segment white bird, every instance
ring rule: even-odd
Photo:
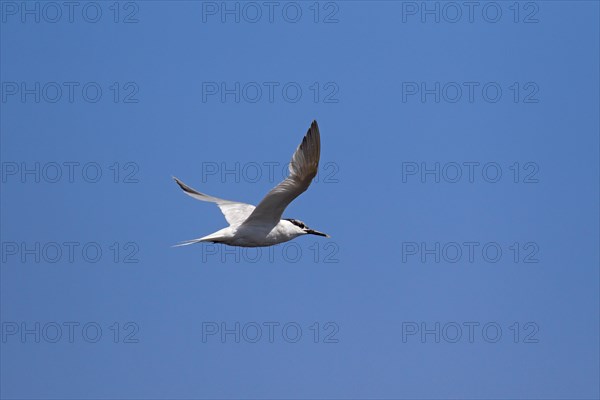
[[[202,242],[222,243],[233,246],[248,247],[270,246],[291,240],[299,236],[308,234],[329,237],[327,234],[311,229],[301,221],[294,219],[281,219],[284,210],[294,199],[307,190],[318,171],[320,155],[320,135],[317,122],[313,121],[308,131],[292,157],[289,167],[289,174],[287,178],[271,190],[256,207],[249,204],[221,199],[198,192],[185,184],[177,178],[173,177],[185,193],[198,200],[216,203],[221,210],[230,226],[203,237],[183,242],[174,246],[182,246]]]

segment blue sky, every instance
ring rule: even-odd
[[[599,398],[599,5],[593,1],[478,2],[471,9],[459,2],[315,2],[235,3],[183,1],[89,2],[76,4],[1,1],[1,16],[1,288],[0,396],[8,398]],[[171,179],[172,174],[205,193],[255,204],[284,176],[282,172],[313,118],[319,121],[323,141],[319,180],[287,209],[284,216],[300,219],[332,238],[308,237],[260,251],[205,245],[171,248],[177,242],[205,235],[226,226],[218,208],[186,197]]]

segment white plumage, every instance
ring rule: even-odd
[[[201,193],[188,186],[178,179],[174,178],[185,193],[198,200],[215,203],[219,206],[230,226],[203,237],[183,242],[175,246],[181,246],[201,242],[208,242],[221,243],[234,246],[249,247],[269,246],[288,241],[302,235],[311,234],[330,237],[324,233],[311,229],[302,222],[294,219],[281,219],[283,212],[289,204],[309,187],[318,170],[320,155],[320,135],[317,122],[313,121],[308,131],[292,157],[289,167],[289,176],[270,191],[256,207],[249,204],[221,199]]]

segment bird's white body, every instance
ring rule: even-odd
[[[274,245],[288,241],[305,234],[305,232],[287,220],[281,220],[278,224],[273,227],[269,226],[229,226],[198,240],[225,244],[233,246],[246,247],[257,247]]]
[[[176,246],[180,246],[203,242],[221,243],[233,246],[246,247],[254,247],[269,246],[289,241],[301,235],[310,234],[328,237],[328,235],[311,229],[301,221],[293,219],[281,219],[282,213],[291,202],[308,188],[317,172],[320,156],[320,135],[317,123],[314,121],[294,154],[289,166],[290,175],[282,182],[270,191],[256,207],[249,204],[221,199],[201,193],[174,178],[185,193],[196,199],[217,204],[221,210],[230,226],[206,236],[181,243]]]

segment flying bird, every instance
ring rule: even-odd
[[[229,226],[209,235],[180,243],[174,246],[182,246],[202,242],[222,243],[230,246],[251,247],[269,246],[285,242],[300,236],[308,234],[330,237],[326,234],[312,229],[298,219],[282,219],[282,215],[287,206],[297,197],[308,189],[318,170],[320,155],[320,135],[317,122],[313,121],[305,136],[293,155],[289,167],[289,176],[271,190],[256,207],[249,204],[234,201],[226,200],[201,193],[188,186],[178,179],[173,177],[184,192],[195,199],[208,202],[216,203],[223,214]]]

